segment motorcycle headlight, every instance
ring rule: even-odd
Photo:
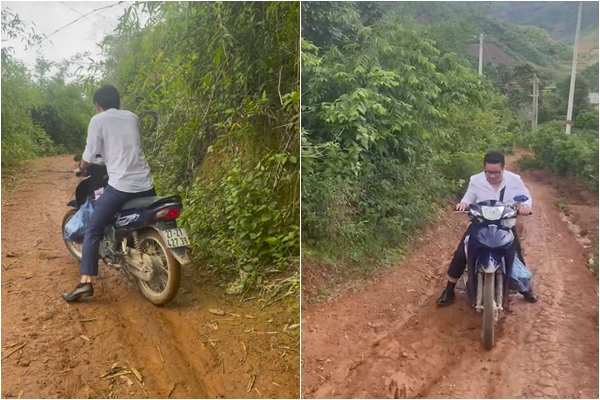
[[[502,217],[503,212],[505,208],[504,206],[482,206],[481,209],[481,213],[483,217],[487,220],[492,221],[500,220]]]

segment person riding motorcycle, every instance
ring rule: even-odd
[[[524,195],[530,198],[518,206],[518,215],[527,215],[531,214],[532,201],[531,196],[520,176],[504,169],[505,163],[504,155],[496,152],[490,152],[485,155],[483,163],[484,169],[481,173],[471,176],[467,190],[460,203],[456,205],[456,211],[465,211],[469,205],[488,200],[497,200],[512,199],[516,196]],[[447,285],[437,302],[438,306],[447,306],[455,301],[455,286],[465,270],[467,261],[464,246],[465,237],[469,235],[474,223],[467,228],[456,250],[447,272]],[[525,264],[518,235],[515,226],[515,219],[501,221],[503,225],[511,229],[514,235],[515,252],[521,261]],[[528,302],[535,303],[538,299],[531,288],[526,292],[520,292]]]
[[[113,222],[116,214],[128,201],[139,197],[156,196],[153,179],[142,149],[138,117],[132,112],[120,109],[120,97],[116,88],[105,84],[92,95],[97,114],[91,118],[88,128],[86,147],[78,166],[80,171],[85,170],[93,161],[96,154],[101,154],[108,173],[108,185],[100,197],[95,201],[94,210],[87,224],[83,243],[80,269],[81,281],[72,292],[62,294],[63,299],[68,302],[93,295],[92,277],[98,275],[99,248],[106,226]]]

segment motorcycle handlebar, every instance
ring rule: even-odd
[[[453,214],[469,214],[469,209],[467,206],[467,209],[463,211],[454,211]],[[526,215],[516,214],[519,216],[526,216],[533,215],[533,211],[530,211],[530,213]]]

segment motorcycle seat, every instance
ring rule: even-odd
[[[181,204],[181,196],[150,196],[148,197],[142,197],[133,199],[127,202],[120,210],[123,211],[133,209],[142,209],[151,208],[157,206],[161,204],[172,203],[177,203]]]

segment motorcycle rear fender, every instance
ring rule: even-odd
[[[154,216],[157,211],[164,208],[175,206],[182,206],[178,203],[165,203],[153,208],[145,209],[134,209],[123,211],[118,214],[116,225],[119,229],[125,229],[131,231],[131,230],[142,229],[153,224],[153,223],[157,222]]]
[[[178,247],[174,248],[168,249],[176,260],[182,265],[186,265],[191,263],[191,260],[189,256],[187,247]],[[168,221],[158,221],[151,224],[148,227],[156,230],[162,237],[161,231],[171,229],[177,228],[176,220],[172,220]]]

